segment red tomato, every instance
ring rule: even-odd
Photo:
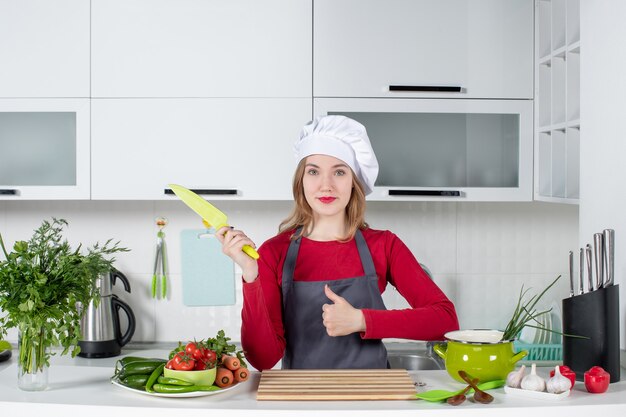
[[[200,358],[196,360],[196,365],[195,369],[198,370],[210,369],[216,366],[216,356],[215,352],[209,349],[205,348],[199,348],[201,353]]]
[[[195,360],[183,352],[178,352],[173,359],[173,365],[175,370],[188,371],[193,369],[195,365]]]
[[[594,366],[584,373],[584,380],[585,386],[588,392],[593,393],[604,393],[608,389],[610,381],[610,374],[603,369],[602,367],[598,366]]]
[[[174,367],[174,360],[172,359],[170,359],[166,364],[165,368],[172,370],[176,369]]]
[[[568,366],[563,365],[558,367],[561,374],[562,375],[569,379],[571,383],[571,390],[574,386],[576,381],[576,373],[569,368]],[[551,371],[550,372],[550,377],[554,377],[555,371],[553,370]]]
[[[185,347],[185,353],[191,357],[193,357],[196,351],[197,352],[198,351],[198,347],[196,343],[192,342],[189,342]]]
[[[208,362],[209,363],[215,363],[217,359],[216,352],[212,350],[208,349],[204,349],[203,356],[204,361]]]

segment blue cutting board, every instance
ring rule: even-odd
[[[183,303],[187,306],[212,306],[235,305],[235,281],[234,262],[222,252],[222,245],[212,234],[208,234],[206,229],[198,230],[182,230],[181,235],[182,288],[183,292]]]

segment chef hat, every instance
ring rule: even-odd
[[[295,154],[298,162],[308,156],[315,154],[322,154],[335,157],[343,161],[353,170],[364,189],[366,195],[372,192],[379,169],[378,162],[370,143],[365,127],[354,120],[344,116],[336,115],[318,117],[304,126],[294,146]]]

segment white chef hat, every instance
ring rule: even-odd
[[[316,118],[303,127],[299,137],[294,146],[297,162],[313,154],[322,154],[335,157],[343,161],[353,170],[364,189],[366,195],[372,192],[379,169],[377,160],[364,126],[355,120],[339,115],[329,115]]]

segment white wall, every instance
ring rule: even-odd
[[[620,315],[621,349],[626,348],[626,277],[626,191],[624,187],[626,176],[626,135],[623,130],[626,113],[626,47],[624,43],[626,28],[622,20],[626,13],[626,2],[619,0],[585,0],[580,3],[581,29],[581,130],[580,220],[579,245],[591,243],[593,234],[605,228],[614,228],[616,233],[615,282],[620,285],[621,310]]]
[[[412,249],[418,259],[430,268],[436,281],[455,303],[462,328],[503,328],[510,316],[522,284],[540,291],[559,274],[563,274],[558,287],[546,296],[546,306],[553,300],[559,300],[568,295],[567,252],[575,248],[578,241],[578,206],[541,203],[369,203],[367,219],[372,227],[393,230]],[[132,294],[123,293],[120,285],[116,292],[131,305],[139,321],[134,341],[173,341],[212,336],[221,328],[235,340],[239,340],[241,295],[238,283],[237,305],[225,307],[184,307],[181,294],[180,230],[201,228],[198,217],[178,201],[158,202],[14,202],[0,201],[0,230],[7,243],[30,238],[33,229],[52,216],[68,219],[67,239],[74,245],[80,242],[88,245],[111,238],[119,240],[133,251],[117,256],[116,266],[131,280]],[[217,205],[226,212],[234,225],[245,230],[258,244],[275,234],[278,223],[289,213],[291,202],[221,202]],[[150,298],[149,291],[157,229],[153,220],[158,216],[165,216],[170,221],[165,230],[169,250],[171,281],[171,298],[165,301],[156,301]],[[402,307],[406,304],[391,287],[384,295],[388,308]],[[9,333],[9,340],[16,341],[15,331]]]

